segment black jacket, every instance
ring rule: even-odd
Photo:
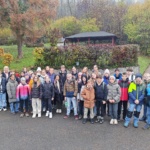
[[[1,81],[0,86],[2,86],[2,89],[0,89],[0,92],[5,93],[6,91],[6,79],[3,77],[1,77]],[[1,90],[2,90],[2,91],[1,92]]]
[[[54,98],[54,88],[53,84],[49,82],[49,83],[44,82],[44,84],[42,86],[42,94],[43,98],[51,98],[49,99]]]
[[[63,93],[63,83],[61,81],[60,79],[59,83],[60,87],[60,92],[57,86],[57,83],[56,85],[54,80],[54,92],[55,94],[59,94]]]
[[[67,72],[66,70],[63,74],[60,70],[59,75],[61,80],[63,85],[64,85],[64,84],[66,80]]]
[[[31,98],[40,98],[41,100],[42,96],[42,85],[39,85],[38,88],[36,83],[34,83],[32,88],[31,89]]]
[[[97,83],[97,81],[94,86],[95,92],[95,96],[96,100],[105,100],[106,102],[108,93],[107,86],[103,81],[99,86]]]

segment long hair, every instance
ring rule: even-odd
[[[36,77],[37,79],[37,87],[39,87],[41,83],[39,77],[37,75],[33,77],[32,87],[31,85],[32,89],[34,86],[34,81]]]

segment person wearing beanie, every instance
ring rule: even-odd
[[[18,85],[16,93],[17,97],[16,95],[17,101],[20,101],[20,109],[21,113],[20,115],[21,119],[24,115],[27,117],[29,117],[28,108],[29,101],[30,95],[30,88],[28,84],[27,85],[26,80],[23,76],[21,79],[21,83]],[[25,115],[24,112],[24,105],[25,107]]]
[[[115,77],[113,75],[111,76],[110,76],[109,80],[109,84],[107,86],[108,92],[107,101],[109,101],[109,113],[111,118],[110,123],[111,124],[116,124],[114,125],[118,124],[117,117],[118,104],[120,100],[121,92],[121,91],[120,87],[116,81]]]
[[[128,127],[132,117],[134,111],[134,117],[133,126],[136,128],[138,128],[139,117],[143,102],[145,92],[145,88],[144,84],[142,80],[142,76],[139,72],[137,75],[136,73],[135,81],[131,83],[128,90],[129,98],[129,105],[127,113],[124,124],[124,127]]]
[[[107,85],[103,82],[103,79],[101,75],[97,75],[96,81],[94,85],[95,93],[96,104],[97,114],[97,120],[94,122],[98,123],[98,121],[101,125],[104,121],[104,104],[106,104],[108,91],[107,89]]]

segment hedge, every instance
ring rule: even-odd
[[[97,64],[100,68],[104,69],[105,68],[113,68],[122,67],[137,66],[138,64],[138,56],[139,46],[137,45],[120,45],[112,47],[108,47],[88,46],[81,46],[77,45],[75,46],[59,47],[41,48],[35,48],[34,53],[35,63],[35,67],[39,66],[44,67],[48,65],[57,69],[63,64],[68,68],[72,68],[71,67],[76,65],[76,62],[79,62],[79,68],[86,66],[90,68],[95,64]]]

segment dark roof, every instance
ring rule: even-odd
[[[116,38],[118,37],[114,34],[103,31],[100,31],[96,32],[88,32],[76,34],[65,38],[66,39],[71,39],[86,38],[101,38],[104,37],[102,38],[112,37],[116,37]]]

